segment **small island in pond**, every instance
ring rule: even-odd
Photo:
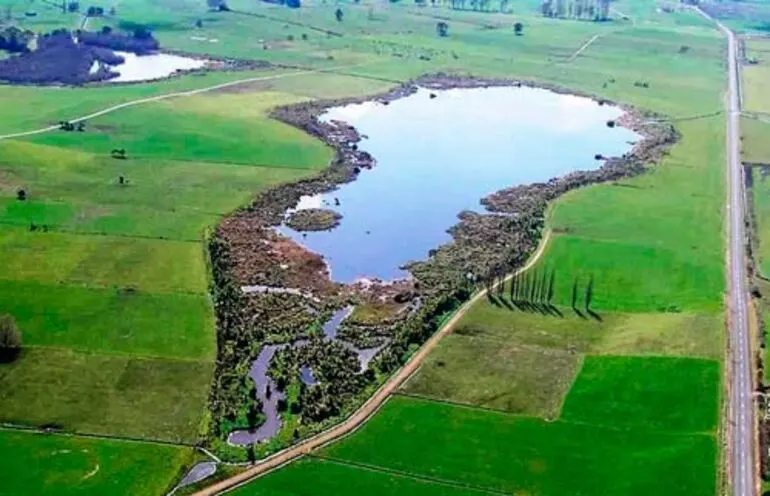
[[[308,231],[327,231],[333,229],[339,225],[342,215],[332,210],[317,208],[299,210],[291,213],[286,220],[286,225],[298,232]]]

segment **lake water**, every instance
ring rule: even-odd
[[[279,231],[324,257],[330,265],[334,281],[351,282],[361,278],[397,279],[408,275],[398,268],[408,261],[426,259],[430,250],[452,239],[445,231],[457,222],[457,214],[464,210],[483,211],[480,199],[493,192],[510,186],[544,181],[574,171],[598,168],[603,163],[594,159],[595,155],[618,156],[630,150],[639,135],[622,127],[609,128],[606,123],[623,115],[622,109],[607,105],[601,106],[593,100],[533,88],[498,87],[437,91],[422,90],[386,105],[373,101],[330,109],[322,116],[323,120],[341,120],[355,126],[366,138],[358,145],[377,159],[375,169],[362,171],[356,180],[330,193],[302,198],[297,208],[329,207],[343,214],[340,225],[331,231],[299,233],[283,225]]]
[[[115,66],[110,66],[111,71],[120,73],[120,75],[107,81],[113,83],[144,81],[160,79],[170,76],[178,70],[189,70],[203,68],[207,61],[163,53],[139,56],[133,53],[117,51],[113,53],[125,58],[125,63]]]

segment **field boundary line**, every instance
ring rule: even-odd
[[[513,412],[496,408],[464,403],[457,401],[426,396],[419,394],[399,391],[393,393],[393,397],[402,397],[414,400],[443,405],[455,408],[502,415],[520,418],[528,418],[546,421],[552,420],[538,415]]]
[[[169,441],[147,438],[139,438],[113,435],[63,431],[65,430],[46,430],[31,426],[9,423],[0,423],[0,431],[13,432],[20,432],[45,436],[54,436],[74,438],[78,438],[141,444],[150,444],[179,447],[184,448],[196,448],[195,443],[186,443]]]
[[[414,372],[428,355],[443,338],[452,331],[455,326],[473,305],[487,294],[487,288],[482,288],[459,308],[443,325],[440,329],[429,338],[409,359],[405,365],[394,374],[358,409],[351,416],[327,430],[262,460],[246,471],[212,485],[196,493],[195,496],[211,496],[229,491],[283,466],[300,457],[355,432],[381,408],[391,396]],[[525,265],[505,278],[502,283],[532,268],[539,260],[545,252],[551,237],[551,230],[545,230],[538,246]]]
[[[414,480],[450,487],[461,489],[467,489],[478,492],[483,493],[508,496],[511,494],[504,491],[463,483],[459,481],[429,476],[375,465],[316,454],[309,454],[308,458],[321,460],[336,464],[361,470],[365,470],[378,473],[393,475]]]

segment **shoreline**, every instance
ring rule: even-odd
[[[531,205],[523,206],[525,198],[531,202],[533,196],[545,203],[576,187],[610,181],[643,173],[647,163],[656,162],[662,155],[663,149],[677,141],[679,136],[672,126],[652,120],[661,116],[589,94],[553,85],[510,79],[497,79],[450,75],[440,73],[422,76],[383,93],[358,97],[307,102],[278,107],[269,112],[271,117],[319,139],[336,152],[329,166],[310,178],[278,186],[260,194],[253,201],[224,220],[216,230],[227,237],[228,229],[251,231],[252,239],[259,239],[261,230],[282,225],[285,218],[303,197],[332,193],[343,184],[354,181],[362,169],[375,167],[378,160],[367,152],[357,149],[362,137],[356,128],[341,121],[323,122],[318,118],[330,108],[372,101],[387,103],[413,94],[420,88],[439,90],[499,87],[527,87],[590,99],[600,105],[614,105],[624,112],[613,124],[632,130],[642,136],[629,152],[620,157],[601,157],[603,164],[596,169],[575,171],[552,178],[545,182],[505,187],[479,199],[483,210],[457,212],[458,221],[447,230],[452,237],[451,241],[432,250],[427,259],[407,262],[399,268],[416,277],[414,270],[433,260],[437,253],[451,251],[450,247],[468,240],[469,231],[480,228],[487,233],[513,221],[521,224],[521,214],[531,214]],[[241,270],[239,279],[253,277],[252,270]],[[470,264],[476,276],[483,275],[478,264]],[[463,258],[467,269],[469,257],[454,253],[452,259]],[[308,254],[326,262],[321,255],[306,249]],[[332,285],[343,284],[333,281],[328,270],[325,276]],[[260,284],[263,283],[250,280],[243,283]],[[287,238],[299,246],[303,245]]]

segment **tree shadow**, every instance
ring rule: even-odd
[[[587,319],[587,317],[576,307],[572,307],[573,312],[583,319]]]
[[[594,319],[600,322],[602,322],[602,319],[600,315],[594,311],[590,309],[586,309],[587,313]]]
[[[21,348],[0,348],[0,364],[8,364],[14,362],[19,356],[21,352]]]

